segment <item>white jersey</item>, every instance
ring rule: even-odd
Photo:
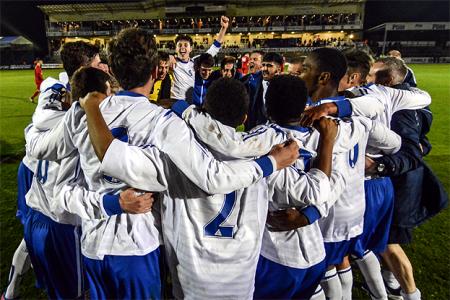
[[[369,144],[387,153],[398,151],[401,141],[399,136],[380,123],[361,117],[355,117],[352,123],[341,122],[333,151],[333,169],[349,172],[355,176],[346,175],[349,179],[354,178],[356,180],[347,180],[350,187],[346,188],[345,200],[343,195],[326,202],[318,207],[323,216],[330,215],[325,221],[321,221],[325,241],[336,241],[350,238],[357,235],[361,232],[365,206],[363,181],[364,171],[364,163],[356,165],[357,161],[364,162],[364,151],[369,133],[371,137]],[[220,152],[229,149],[231,154],[238,157],[242,155],[247,156],[268,151],[273,144],[274,131],[279,133],[280,129],[273,125],[257,127],[248,133],[237,133],[231,128],[223,125],[219,122],[211,119],[208,115],[199,113],[192,106],[183,112],[183,116],[196,132],[197,136],[211,147]],[[316,149],[318,142],[318,134],[315,130],[311,132],[304,130],[303,135],[296,133],[295,138],[301,141],[306,149]],[[356,146],[358,142],[363,142],[362,147]],[[353,189],[357,189],[358,193],[352,193]],[[333,192],[334,197],[338,197],[338,193]],[[334,209],[332,204],[337,200]]]
[[[194,57],[185,62],[177,58],[176,64],[173,70],[173,74],[174,80],[173,85],[171,89],[171,98],[179,100],[186,100],[186,93],[189,89],[194,87],[195,80]],[[214,56],[219,52],[221,45],[218,41],[214,41],[214,42],[206,52]]]
[[[176,299],[252,299],[254,287],[254,280],[267,213],[268,201],[268,192],[265,178],[247,188],[224,194],[209,195],[197,187],[170,161],[166,160],[163,166],[168,188],[162,195],[162,207],[161,212],[164,243],[168,259],[168,264],[172,274],[173,293]],[[136,173],[140,165],[139,153],[147,150],[125,144],[117,141],[109,150],[102,163],[104,170],[123,179],[130,185],[137,185],[146,190],[151,188],[144,168]],[[117,164],[117,156],[127,165],[126,169]]]
[[[316,169],[307,174],[293,167],[275,173],[269,177],[270,187],[268,192],[266,180],[262,180],[248,188],[227,194],[207,195],[196,187],[171,164],[167,162],[165,172],[168,176],[168,190],[164,193],[162,219],[164,242],[173,276],[174,295],[176,298],[199,299],[223,298],[230,299],[253,299],[254,280],[268,208],[268,198],[273,196],[279,198],[279,203],[271,203],[272,209],[290,206],[299,206],[314,203],[319,204],[327,198],[330,191],[330,184],[326,175]],[[107,173],[124,180],[131,185],[139,185],[141,189],[149,189],[147,177],[139,156],[150,150],[129,146],[116,140],[108,150],[102,163],[103,168]],[[314,233],[307,229],[302,229],[296,238],[306,235],[316,236],[321,234],[316,223]],[[326,254],[313,252],[306,255],[309,261],[313,253],[320,257],[311,263],[318,263]],[[290,259],[283,255],[282,260],[299,259],[298,255],[293,255]],[[117,158],[120,154],[124,162],[118,165]],[[315,248],[319,248],[324,249],[320,242]],[[299,239],[290,239],[293,244]],[[231,285],[233,289],[227,288]]]
[[[409,109],[413,110],[423,108],[431,103],[431,96],[426,92],[416,88],[411,88],[412,91],[396,89],[380,85],[370,84],[365,86],[352,89],[350,91],[357,96],[362,96],[350,99],[349,100],[352,107],[353,115],[366,117],[381,122],[389,128],[392,116],[397,111],[405,109]]]
[[[179,167],[190,180],[207,192],[212,193],[227,193],[251,184],[262,178],[263,170],[253,162],[222,163],[217,161],[202,147],[197,143],[185,123],[171,112],[151,104],[145,96],[126,91],[122,91],[104,100],[100,107],[106,122],[116,138],[147,149],[144,160],[139,166],[154,176],[146,178],[150,184],[150,191],[164,191],[167,187],[167,182],[160,172],[167,156]],[[83,220],[82,252],[85,256],[95,259],[102,259],[104,255],[144,255],[159,247],[159,238],[151,213],[135,215],[122,213],[122,214],[110,216],[102,220]],[[35,156],[56,159],[67,156],[76,148],[80,155],[80,162],[89,190],[105,193],[117,193],[127,185],[117,179],[106,176],[101,172],[100,165],[89,139],[84,112],[76,102],[67,113],[63,121],[51,131],[41,134],[30,142],[30,150]],[[91,203],[86,203],[84,198],[70,206],[74,213],[83,213]],[[114,157],[116,165],[125,168],[119,158],[127,154],[121,153]],[[103,201],[97,204],[107,216]],[[140,185],[132,184],[133,187],[142,189]],[[114,148],[114,141],[110,148]]]
[[[34,173],[31,186],[29,191],[26,195],[26,202],[28,206],[42,213],[53,220],[59,223],[75,225],[80,225],[80,219],[75,215],[58,209],[55,200],[57,194],[54,190],[58,183],[63,183],[77,177],[79,170],[77,167],[77,161],[69,158],[62,161],[58,161],[38,160],[27,154],[25,158],[32,168],[30,168]],[[26,134],[34,130],[32,126],[38,126],[41,130],[46,130],[56,125],[63,117],[65,112],[58,109],[58,104],[64,96],[67,87],[65,83],[49,77],[41,85],[41,93],[39,96],[38,105],[33,115],[33,125],[27,127]],[[65,168],[60,168],[61,164],[65,164]]]

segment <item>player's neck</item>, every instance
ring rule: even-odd
[[[148,82],[143,86],[134,88],[129,90],[129,91],[140,94],[146,97],[150,94],[154,81],[150,78]]]
[[[334,97],[338,95],[338,92],[336,87],[329,85],[319,87],[311,96],[311,100],[314,102],[317,102],[325,98]]]

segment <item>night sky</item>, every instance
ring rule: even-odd
[[[21,35],[32,41],[37,47],[37,55],[45,55],[47,51],[47,46],[45,32],[44,15],[37,6],[45,4],[97,2],[126,2],[118,0],[114,1],[108,0],[80,0],[76,1],[66,0],[52,1],[44,0],[40,1],[0,0],[0,36],[17,35]],[[450,21],[450,8],[449,1],[387,1],[369,0],[366,4],[365,21],[364,28],[370,28],[385,22],[404,21],[403,22]]]

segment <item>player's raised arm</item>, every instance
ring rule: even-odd
[[[219,51],[224,38],[226,32],[229,25],[229,18],[225,16],[221,16],[221,28],[218,34],[217,38],[206,52],[212,55],[213,56],[217,55],[217,54]]]
[[[220,20],[221,28],[217,37],[217,41],[220,43],[222,43],[227,30],[229,26],[229,18],[225,16],[221,16],[221,22]]]
[[[107,125],[100,111],[99,106],[102,101],[107,97],[105,94],[98,92],[94,92],[87,94],[84,98],[80,99],[80,104],[86,112],[86,116],[88,127],[88,132],[96,154],[99,160],[102,161],[105,154],[109,146],[113,142],[114,138]]]

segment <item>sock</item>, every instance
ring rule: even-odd
[[[12,264],[10,271],[9,280],[7,288],[5,294],[5,298],[13,299],[19,297],[19,290],[22,277],[30,268],[30,260],[24,239],[23,238],[15,252],[13,257]]]
[[[362,274],[369,289],[372,299],[387,299],[387,295],[383,280],[381,273],[381,269],[379,261],[375,254],[371,251],[368,251],[361,259],[355,260]]]
[[[399,282],[397,280],[392,272],[388,270],[382,270],[382,276],[385,282],[390,288],[394,289],[398,289],[400,286]]]
[[[401,296],[402,296],[404,300],[419,300],[421,299],[421,295],[420,290],[416,288],[416,291],[410,294],[407,294],[402,291],[401,292]]]
[[[340,280],[342,288],[342,299],[345,300],[352,300],[352,292],[353,278],[351,266],[347,268],[342,270],[337,271]]]
[[[336,268],[333,268],[325,273],[325,277],[322,280],[320,284],[322,287],[324,292],[327,299],[332,300],[341,300],[342,298],[342,286],[336,271]]]
[[[321,286],[319,284],[314,293],[309,300],[326,300],[325,294]]]

